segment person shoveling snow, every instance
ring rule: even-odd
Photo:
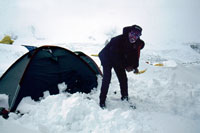
[[[99,102],[100,107],[105,108],[105,103],[111,78],[111,71],[113,67],[114,69],[120,84],[121,94],[121,100],[127,100],[128,102],[128,87],[126,71],[130,72],[134,70],[134,73],[138,73],[140,71],[138,70],[139,64],[140,50],[143,49],[144,45],[144,41],[139,38],[142,34],[142,29],[141,27],[137,25],[132,25],[134,26],[125,27],[123,30],[123,34],[115,37],[111,39],[111,41],[103,48],[99,54],[99,57],[101,61],[101,63],[103,67],[103,77],[100,96],[100,104]]]

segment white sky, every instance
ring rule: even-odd
[[[139,0],[141,1],[133,0],[83,0],[85,1],[77,0],[14,0],[0,1],[0,24],[1,34],[12,32],[17,34],[21,34],[25,37],[29,36],[26,29],[31,27],[29,26],[34,26],[38,35],[43,37],[69,42],[76,42],[87,41],[90,36],[96,39],[96,41],[103,42],[106,38],[105,33],[106,33],[113,29],[117,29],[117,33],[120,34],[124,26],[136,24],[143,26],[143,39],[150,43],[156,43],[176,41],[185,42],[200,42],[200,29],[199,25],[200,21],[200,1],[198,0],[147,0]]]

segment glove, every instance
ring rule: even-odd
[[[134,72],[135,74],[139,73],[139,72],[138,68],[135,68]]]
[[[131,66],[125,68],[127,72],[129,72],[133,71],[134,68]]]

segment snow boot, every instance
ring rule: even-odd
[[[100,100],[99,106],[103,109],[105,109],[106,108],[105,101]]]
[[[127,96],[122,96],[121,99],[123,101],[129,101],[129,97]]]

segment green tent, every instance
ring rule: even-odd
[[[4,94],[8,95],[9,99],[8,103],[9,103],[9,111],[15,111],[22,98],[26,96],[31,96],[35,100],[39,100],[39,98],[43,96],[43,92],[48,90],[52,94],[58,94],[59,92],[57,84],[64,82],[68,85],[66,91],[70,93],[80,92],[87,93],[91,92],[93,88],[97,87],[97,75],[102,75],[102,74],[95,62],[88,56],[81,52],[72,52],[69,50],[60,47],[54,46],[43,46],[32,50],[24,55],[13,64],[3,75],[0,79],[0,94]]]

